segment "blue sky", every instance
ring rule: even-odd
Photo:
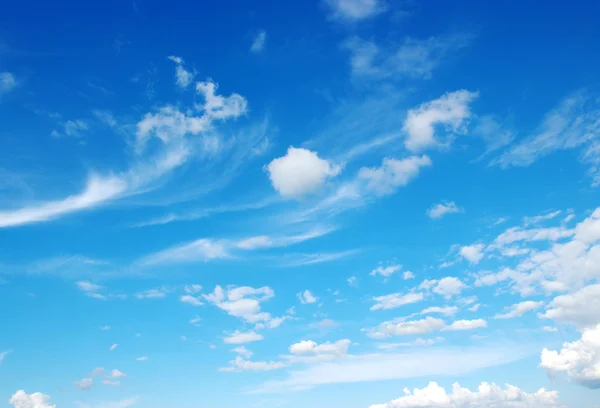
[[[600,115],[598,4],[592,1],[540,2],[329,0],[294,2],[199,2],[195,4],[137,0],[3,5],[0,23],[0,406],[17,408],[234,407],[508,408],[599,407],[600,367]]]

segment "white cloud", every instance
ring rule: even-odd
[[[427,212],[428,216],[433,219],[438,219],[442,218],[445,214],[457,213],[462,211],[455,203],[454,201],[439,203],[430,208]]]
[[[249,358],[254,354],[244,346],[240,346],[232,349],[230,350],[248,359]]]
[[[354,78],[382,80],[419,79],[431,79],[434,70],[438,68],[444,58],[451,53],[467,46],[472,41],[472,36],[461,34],[442,37],[430,37],[425,39],[407,38],[400,44],[394,44],[390,46],[383,46],[374,42],[357,37],[353,37],[344,42],[344,46],[351,54],[350,58],[351,72]]]
[[[267,287],[254,288],[246,286],[239,287],[231,286],[224,289],[220,286],[216,286],[212,294],[202,295],[205,300],[213,304],[222,310],[226,311],[229,315],[240,318],[246,322],[250,323],[267,322],[272,321],[272,316],[268,313],[261,311],[261,303],[270,299],[275,295],[271,288]]]
[[[120,381],[104,380],[101,382],[105,385],[116,387],[119,387],[121,385]]]
[[[227,97],[215,94],[218,88],[218,84],[209,80],[205,82],[198,82],[196,85],[196,89],[198,93],[203,95],[205,99],[205,103],[203,107],[206,115],[210,118],[224,120],[230,118],[236,118],[247,113],[247,102],[245,98],[238,94],[234,93]]]
[[[84,390],[90,389],[94,384],[92,378],[84,378],[80,380],[75,382],[74,384],[76,387],[81,389]]]
[[[432,289],[434,293],[444,296],[446,299],[450,299],[452,296],[459,295],[467,286],[459,279],[455,277],[445,277],[437,282],[437,283]]]
[[[195,241],[170,248],[145,257],[140,260],[140,263],[144,265],[154,265],[166,263],[180,263],[202,261],[207,261],[226,258],[230,257],[223,243],[214,241],[209,239],[200,239]]]
[[[352,276],[347,279],[347,281],[348,285],[352,287],[356,287],[358,286],[357,282],[357,278],[354,276]]]
[[[414,279],[415,277],[414,273],[410,271],[407,271],[403,273],[403,279],[406,280]]]
[[[114,351],[118,346],[118,344],[114,344],[112,345],[111,345],[109,350],[112,351]]]
[[[301,355],[311,354],[312,355],[322,355],[326,354],[329,355],[342,356],[346,355],[351,342],[348,338],[331,343],[329,342],[319,344],[311,340],[301,341],[290,346],[289,350],[292,354]]]
[[[379,266],[375,269],[370,272],[370,275],[373,276],[380,275],[384,277],[388,277],[392,275],[394,273],[399,271],[402,267],[402,265],[398,264],[394,264],[396,265],[380,266],[382,265]]]
[[[27,224],[46,221],[54,219],[69,213],[90,209],[117,197],[126,190],[126,183],[120,178],[112,176],[110,177],[101,177],[93,174],[88,180],[85,188],[83,192],[79,194],[70,196],[62,200],[55,201],[51,201],[41,204],[12,211],[0,211],[0,227],[12,227]]]
[[[136,361],[148,361],[148,357],[147,356],[144,356],[136,358]]]
[[[176,64],[176,75],[175,73],[176,80],[176,84],[181,88],[187,88],[191,83],[193,81],[194,75],[192,72],[186,70],[183,66],[184,61],[181,57],[169,56],[168,59],[172,61]]]
[[[471,263],[476,264],[480,262],[484,255],[483,254],[484,244],[473,244],[475,245],[464,246],[460,248],[459,253],[460,255]]]
[[[102,367],[95,367],[90,374],[90,377],[93,377],[101,375],[104,373],[104,368]]]
[[[504,313],[496,314],[493,319],[510,319],[522,316],[526,313],[538,309],[544,305],[544,301],[525,301],[506,307]]]
[[[119,370],[117,369],[113,369],[111,372],[109,377],[112,378],[123,378],[127,377],[127,375]]]
[[[381,0],[325,0],[325,3],[331,8],[331,18],[347,22],[354,22],[376,16],[386,10],[385,3]]]
[[[179,298],[181,302],[189,304],[193,306],[199,306],[203,305],[203,301],[202,303],[198,298],[191,295],[183,295]]]
[[[376,328],[369,331],[368,332],[369,337],[380,339],[389,337],[393,335],[399,336],[408,335],[416,335],[425,334],[443,329],[445,325],[444,321],[440,319],[431,317],[426,317],[425,319],[410,321],[397,321],[385,322],[381,324]]]
[[[385,310],[397,308],[406,305],[422,301],[424,299],[424,295],[421,293],[410,293],[406,294],[398,293],[394,293],[388,295],[373,297],[373,299],[376,303],[369,310]]]
[[[237,356],[236,359],[230,362],[231,366],[225,368],[221,368],[220,371],[228,372],[237,371],[270,371],[280,369],[285,367],[285,364],[281,362],[269,361],[270,362],[264,361],[253,361],[245,360],[242,356]]]
[[[481,408],[486,407],[537,408],[562,407],[558,401],[558,392],[541,389],[534,393],[528,393],[517,387],[507,384],[505,390],[493,383],[482,382],[476,392],[462,387],[457,383],[452,384],[452,392],[449,394],[435,382],[430,382],[428,386],[422,389],[415,388],[412,392],[408,389],[404,388],[404,396],[387,403],[372,405],[368,408],[412,408],[425,407],[448,408]]]
[[[520,345],[511,348],[511,353],[506,353],[506,345],[500,347],[443,348],[414,349],[409,353],[387,353],[352,356],[309,366],[305,369],[290,371],[284,380],[268,381],[252,391],[254,393],[270,393],[312,388],[319,385],[332,384],[350,384],[354,383],[429,377],[440,375],[449,375],[453,376],[464,375],[479,369],[496,366],[521,359],[526,354]]]
[[[12,352],[12,350],[6,350],[2,352],[0,352],[0,363],[1,363],[5,360],[6,356]]]
[[[472,330],[480,328],[487,328],[487,322],[483,319],[475,319],[473,320],[456,320],[450,325],[442,329],[445,331],[461,331]]]
[[[184,288],[185,293],[193,295],[198,293],[202,290],[202,286],[198,284],[191,284],[189,285],[185,285]]]
[[[600,321],[600,284],[591,284],[573,293],[559,296],[553,299],[548,306],[547,311],[540,316],[542,317],[552,319],[560,323],[565,323],[574,325],[580,329],[592,327]]]
[[[583,330],[581,339],[570,343],[564,343],[562,348],[559,352],[555,351],[551,351],[545,348],[542,350],[540,367],[544,368],[552,373],[559,372],[565,372],[570,379],[584,386],[594,389],[600,388],[600,323],[595,327],[591,327]]]
[[[434,307],[429,307],[421,311],[420,314],[431,314],[438,313],[447,316],[451,316],[457,313],[458,311],[458,307],[454,306],[441,307],[437,306],[432,306]]]
[[[428,156],[424,155],[422,156],[411,156],[404,159],[384,158],[381,166],[372,168],[364,167],[359,170],[358,179],[366,182],[366,189],[376,195],[385,195],[394,193],[398,187],[405,186],[417,176],[423,167],[428,167],[433,164]]]
[[[297,199],[316,191],[323,185],[328,178],[333,177],[341,172],[341,167],[321,158],[314,152],[306,149],[300,148],[289,147],[285,156],[274,159],[266,167],[272,184],[275,190],[283,197]]]
[[[406,148],[412,151],[417,151],[441,144],[435,137],[435,126],[443,125],[446,132],[453,134],[466,133],[465,124],[467,119],[472,115],[469,106],[472,101],[478,96],[478,92],[470,92],[465,90],[455,91],[456,92],[447,93],[438,99],[425,103],[414,109],[409,110],[404,125],[404,130],[406,134],[405,144]]]
[[[260,30],[254,38],[252,44],[250,48],[250,52],[255,53],[260,53],[264,51],[267,35],[265,30]]]
[[[56,405],[50,404],[50,396],[38,392],[29,394],[22,390],[18,390],[18,391],[10,397],[9,403],[15,408],[56,408]]]
[[[100,327],[100,330],[103,331],[107,331],[111,329],[111,326],[107,325]]]
[[[0,96],[13,90],[17,85],[17,81],[15,77],[12,73],[6,71],[4,72],[0,72]]]
[[[301,303],[304,304],[310,304],[315,303],[319,300],[308,290],[305,290],[305,291],[298,293],[297,296]]]
[[[262,340],[263,336],[253,331],[245,332],[235,331],[234,333],[224,338],[224,342],[228,344],[243,344]]]
[[[414,340],[409,342],[395,343],[384,343],[377,345],[378,349],[385,350],[389,350],[404,347],[422,347],[431,346],[437,343],[444,341],[445,339],[441,337],[437,337],[434,339],[428,339],[418,338]]]
[[[141,300],[144,299],[161,299],[165,297],[169,292],[169,289],[165,287],[164,287],[159,288],[146,290],[139,292],[134,295],[136,298]]]

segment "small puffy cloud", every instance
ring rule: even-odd
[[[305,291],[298,293],[297,296],[301,303],[304,304],[310,304],[315,303],[319,300],[308,290],[305,290]]]
[[[36,393],[28,394],[24,390],[19,390],[10,397],[9,403],[15,408],[56,408],[56,405],[50,403],[50,396],[37,392]]]
[[[252,44],[250,48],[250,52],[255,53],[260,53],[264,50],[267,37],[266,31],[264,30],[260,30],[254,38]]]
[[[229,118],[236,118],[247,113],[248,109],[248,104],[246,99],[242,96],[236,93],[233,93],[226,97],[215,94],[218,88],[218,84],[209,80],[208,81],[196,83],[196,92],[204,96],[205,102],[202,108],[208,118],[213,119],[225,120]]]
[[[193,295],[198,293],[202,290],[202,286],[198,284],[191,284],[189,285],[185,285],[184,289],[185,293]]]
[[[220,286],[216,286],[212,294],[202,295],[205,300],[213,304],[222,310],[226,311],[229,315],[240,318],[246,322],[250,323],[269,322],[272,318],[271,314],[261,311],[261,303],[270,299],[274,296],[274,291],[268,287],[255,288],[247,286],[236,287],[230,286],[224,289]]]
[[[319,157],[315,152],[302,148],[289,147],[285,156],[272,160],[266,167],[272,184],[275,190],[283,197],[297,199],[316,191],[323,185],[328,178],[333,177],[340,173],[341,167]]]
[[[17,81],[15,77],[12,73],[8,72],[4,71],[6,72],[0,72],[0,95],[7,93],[13,90],[17,85]]]
[[[91,378],[84,378],[80,380],[75,382],[74,384],[76,387],[81,389],[84,390],[90,389],[94,384],[93,379]]]
[[[352,276],[347,279],[347,281],[348,285],[352,287],[356,287],[358,286],[357,282],[357,278],[354,276]]]
[[[438,99],[425,103],[414,109],[409,110],[403,128],[406,134],[405,145],[408,150],[413,151],[420,151],[429,147],[441,144],[435,137],[435,126],[443,126],[446,133],[456,134],[466,132],[465,125],[466,120],[471,116],[470,103],[478,96],[478,92],[470,92],[466,90],[447,93]]]
[[[103,331],[107,331],[111,329],[111,326],[107,325],[100,327],[100,330]]]
[[[112,378],[123,378],[127,377],[127,375],[119,370],[117,369],[113,369],[110,374],[109,377]]]
[[[190,295],[183,295],[179,298],[181,302],[189,304],[193,306],[199,306],[203,305],[203,301],[202,303],[197,297]]]
[[[117,348],[119,344],[114,344],[110,346],[109,351],[113,351]]]
[[[181,57],[169,56],[168,59],[172,61],[176,64],[176,71],[175,75],[176,81],[177,86],[181,88],[187,88],[191,83],[195,75],[191,72],[186,70],[183,66],[184,61]]]
[[[414,273],[410,271],[407,271],[403,273],[403,279],[406,280],[414,279],[415,277]]]
[[[358,178],[366,183],[366,189],[376,195],[382,196],[394,193],[398,187],[405,186],[417,176],[423,167],[428,167],[432,165],[431,159],[424,154],[423,156],[412,156],[402,159],[384,158],[380,167],[364,167],[359,170]]]
[[[468,261],[473,264],[476,264],[480,262],[484,255],[483,256],[484,244],[473,244],[475,245],[464,246],[460,248],[459,252],[460,256]]]
[[[451,298],[452,296],[459,295],[463,289],[467,287],[461,280],[455,277],[445,277],[437,282],[437,284],[432,288],[433,292],[440,295],[445,297],[447,299]]]
[[[600,389],[600,323],[596,327],[584,329],[580,340],[564,343],[563,348],[559,351],[552,351],[545,348],[542,350],[540,367],[545,369],[552,373],[561,372],[565,372],[570,379],[582,385],[592,389]]]
[[[395,264],[395,265],[384,266],[380,266],[370,272],[370,275],[373,276],[379,275],[387,278],[388,277],[392,275],[394,273],[399,271],[402,267],[403,266],[399,264]]]
[[[422,389],[415,389],[411,392],[408,388],[404,388],[404,396],[386,403],[372,405],[368,408],[418,408],[425,407],[448,408],[508,407],[515,408],[539,408],[562,407],[558,400],[558,392],[541,389],[534,393],[528,393],[517,387],[507,384],[505,390],[493,383],[482,382],[476,392],[462,387],[457,383],[452,384],[452,392],[448,393],[435,382],[430,382],[428,386]]]
[[[463,211],[455,204],[454,200],[449,202],[445,202],[437,204],[430,208],[427,212],[428,216],[433,219],[438,219],[442,218],[445,214],[457,213]]]
[[[480,328],[487,328],[487,322],[483,319],[475,319],[473,320],[457,320],[447,327],[443,328],[444,331],[461,331],[472,330]]]
[[[544,301],[525,301],[506,307],[504,313],[496,314],[493,319],[510,319],[522,316],[526,313],[534,310],[538,309],[544,305]]]
[[[331,11],[331,18],[345,22],[355,22],[376,16],[386,10],[385,3],[381,0],[325,0],[325,2]]]
[[[223,339],[225,343],[230,344],[243,344],[262,340],[263,336],[253,331],[245,332],[235,331],[234,333],[228,336]]]
[[[320,344],[310,340],[302,341],[291,345],[289,349],[290,353],[297,355],[304,355],[308,354],[313,355],[318,355],[329,354],[337,356],[345,356],[351,343],[351,341],[347,339],[343,339],[332,343],[328,342]]]
[[[418,335],[430,333],[434,331],[439,331],[445,327],[444,321],[440,319],[431,317],[426,317],[425,319],[410,321],[400,321],[398,322],[394,321],[381,323],[377,328],[368,331],[368,336],[377,339],[381,339],[389,337],[393,335],[397,336],[410,335]]]
[[[147,356],[144,356],[136,358],[136,361],[148,361],[148,357]]]
[[[398,293],[394,293],[388,295],[373,297],[373,299],[376,303],[369,310],[385,310],[397,308],[406,305],[422,301],[424,299],[424,295],[421,293],[410,293],[406,294]]]

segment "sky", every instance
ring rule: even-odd
[[[211,407],[368,408],[600,408],[600,373],[600,3],[592,1],[433,1],[351,0],[175,2],[153,0],[12,2],[0,5],[0,408],[207,408]]]

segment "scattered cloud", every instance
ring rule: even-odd
[[[244,344],[257,341],[263,340],[263,336],[253,331],[245,332],[235,331],[234,333],[228,336],[223,339],[225,343],[230,344]]]
[[[308,290],[305,290],[305,291],[298,293],[297,296],[301,303],[304,304],[310,304],[315,303],[319,300]]]
[[[480,328],[487,328],[487,322],[483,319],[476,319],[472,320],[459,320],[455,321],[450,325],[442,329],[445,331],[459,331],[472,330]]]
[[[176,64],[176,72],[175,77],[177,86],[181,88],[187,88],[193,81],[195,74],[185,69],[183,65],[184,63],[183,58],[174,56],[169,56],[168,59],[172,61]]]
[[[256,35],[253,40],[252,44],[250,48],[250,52],[255,53],[259,53],[263,52],[265,47],[267,36],[266,31],[264,30],[260,30]]]
[[[525,301],[506,307],[504,313],[496,314],[493,319],[510,319],[522,316],[526,313],[540,308],[544,305],[544,301]]]
[[[379,275],[382,276],[386,278],[399,271],[402,267],[402,265],[398,264],[394,264],[392,265],[384,266],[380,265],[375,269],[370,272],[370,275],[373,276]]]
[[[119,344],[118,344],[114,343],[116,344],[111,345],[109,350],[112,351],[113,351],[117,348]]]
[[[364,167],[359,170],[358,178],[366,183],[366,189],[376,195],[381,196],[394,193],[398,187],[405,186],[417,176],[423,167],[428,167],[432,165],[431,159],[424,154],[423,156],[411,156],[404,159],[384,158],[381,166],[372,168]]]
[[[482,260],[484,255],[483,252],[485,246],[482,244],[473,244],[475,245],[464,246],[460,248],[459,252],[460,256],[468,261],[473,264],[478,264]]]
[[[446,214],[458,213],[462,211],[455,203],[454,201],[448,201],[450,202],[445,202],[437,204],[430,208],[427,212],[428,216],[433,219],[438,219],[442,218]]]
[[[37,392],[28,395],[24,390],[19,390],[10,397],[9,403],[15,408],[56,408],[56,405],[50,405],[50,396]]]
[[[397,308],[403,306],[414,303],[422,301],[424,299],[424,295],[421,293],[410,293],[406,294],[398,293],[394,293],[388,295],[373,297],[373,299],[376,303],[372,306],[371,306],[370,310],[385,310]]]
[[[330,16],[332,19],[344,22],[355,22],[373,17],[385,11],[387,8],[383,0],[325,0],[325,4],[329,7],[331,13]]]
[[[5,71],[0,73],[0,96],[9,92],[13,90],[17,87],[18,83],[14,75],[10,72]]]
[[[91,378],[84,378],[80,380],[75,382],[74,385],[78,388],[83,390],[87,390],[91,388],[94,384],[93,379]]]

